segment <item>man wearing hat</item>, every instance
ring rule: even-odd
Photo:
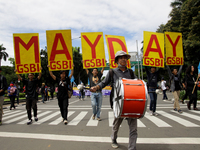
[[[91,88],[91,91],[94,92],[98,90],[100,90],[110,83],[113,78],[112,84],[113,82],[113,88],[115,84],[117,79],[120,77],[130,79],[134,79],[134,73],[132,77],[130,69],[127,68],[127,63],[131,56],[125,52],[121,50],[122,51],[118,51],[115,55],[115,63],[119,64],[118,65],[118,67],[112,70],[114,71],[113,77],[108,73],[103,81],[101,82],[97,85]],[[137,131],[137,119],[131,118],[127,118],[127,120],[129,127],[129,141],[128,150],[136,150]],[[111,137],[112,141],[111,147],[112,146],[114,148],[118,148],[117,138],[117,134],[120,126],[124,118],[114,118]]]
[[[4,98],[5,90],[7,90],[7,82],[6,78],[2,75],[1,74],[2,69],[0,66],[0,125],[2,125],[2,120],[3,108]]]

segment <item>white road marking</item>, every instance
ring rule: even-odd
[[[7,124],[17,121],[23,118],[27,117],[27,114],[20,116],[9,120],[3,123]],[[38,113],[40,112],[42,111],[38,111]]]
[[[77,125],[85,116],[88,112],[87,111],[83,111],[81,112],[80,112],[78,116],[77,116],[72,120],[67,124],[69,125]]]
[[[9,119],[16,116],[23,114],[26,114],[26,111],[24,111],[22,112],[16,113],[12,115],[5,117],[3,117],[3,120]]]
[[[51,112],[52,111],[46,111],[36,116],[39,118],[40,119],[39,117],[41,117]],[[28,120],[29,119],[25,120],[24,120],[16,124],[26,124]]]
[[[51,125],[57,125],[62,122],[63,117],[62,119],[61,115],[59,118],[54,121],[48,124]],[[75,111],[69,111],[68,113],[68,117],[72,115]]]
[[[33,122],[33,124],[37,124],[38,125],[45,122],[50,119],[58,115],[59,113],[60,115],[60,111],[57,111],[52,114],[48,115],[44,118],[43,118],[36,122]]]
[[[163,111],[157,111],[157,112],[165,117],[166,117],[182,125],[186,127],[198,127],[200,126],[191,122],[181,118],[174,115],[172,115]]]
[[[97,119],[96,121],[96,116],[94,120],[92,119],[93,115],[92,115],[86,126],[97,126],[99,121]]]
[[[105,143],[110,143],[111,140],[110,137],[106,137],[88,136],[83,136],[65,135],[47,134],[26,133],[9,132],[0,132],[0,137],[16,138],[35,139],[49,140],[60,141],[71,141],[86,142]],[[188,144],[193,145],[191,144],[196,144],[200,145],[200,138],[188,137],[182,137],[180,138],[138,138],[137,140],[137,144]],[[118,143],[128,143],[129,139],[129,138],[122,137],[118,137],[117,139]]]
[[[200,111],[191,110],[191,112],[195,113],[200,114]]]
[[[108,114],[109,127],[112,127],[113,125],[114,118],[114,114],[113,111],[109,111]]]
[[[200,117],[189,113],[183,112],[183,113],[179,115],[184,116],[185,116],[195,120],[200,121]],[[174,113],[175,113],[172,109],[171,111]]]
[[[150,116],[149,113],[146,112],[145,117],[146,118],[154,123],[156,126],[161,127],[173,127],[162,120],[155,116]]]
[[[141,120],[137,119],[137,127],[146,127],[142,122]]]
[[[3,111],[4,114],[3,115],[4,117],[10,115],[10,114],[14,114],[20,112],[21,112],[21,110],[17,110],[15,111],[11,111],[5,112]]]

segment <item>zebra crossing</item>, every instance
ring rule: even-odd
[[[157,127],[162,128],[170,128],[174,126],[174,123],[180,125],[184,127],[200,127],[200,111],[193,111],[183,112],[182,114],[178,114],[178,113],[174,111],[169,111],[159,110],[156,112],[160,115],[158,116],[151,116],[146,112],[144,118],[138,119],[138,127],[141,128],[146,128],[153,124]],[[81,121],[86,120],[85,126],[90,127],[95,126],[99,126],[100,122],[92,119],[92,115],[90,111],[83,110],[81,111],[73,110],[72,112],[71,109],[68,113],[68,126],[75,126],[79,125]],[[32,123],[36,125],[47,124],[51,126],[56,125],[58,125],[62,123],[62,118],[60,115],[60,111],[58,110],[54,111],[46,110],[41,110],[38,113],[39,122],[34,122]],[[12,124],[25,125],[27,122],[27,115],[25,110],[16,110],[12,111],[8,110],[4,111],[3,122],[3,124]],[[113,111],[103,111],[101,115],[101,117],[103,113],[104,117],[105,118],[101,121],[105,123],[107,123],[109,127],[112,127],[113,119],[114,121],[114,116]],[[174,121],[173,125],[168,122]]]

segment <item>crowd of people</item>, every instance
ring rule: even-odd
[[[38,83],[43,73],[39,73],[38,77],[34,78],[34,74],[30,73],[28,75],[28,79],[24,79],[18,73],[17,75],[18,79],[23,82],[24,86],[24,91],[26,94],[26,107],[28,119],[27,125],[29,125],[33,122],[31,110],[33,109],[34,119],[36,121],[38,121],[37,113],[37,109],[38,93],[41,93],[43,103],[51,97],[53,99],[54,90],[57,94],[58,104],[62,118],[62,121],[66,126],[68,122],[68,114],[69,98],[71,97],[69,94],[70,90],[70,79],[72,78],[74,71],[72,70],[70,75],[68,76],[65,71],[60,71],[60,76],[55,76],[52,71],[49,71],[51,78],[56,81],[58,86],[57,88],[51,87],[47,87],[43,82],[41,88],[38,87]],[[114,87],[117,81],[120,77],[130,79],[135,79],[136,77],[131,69],[127,69],[127,62],[130,57],[130,55],[123,51],[118,51],[115,55],[115,62],[119,66],[108,73],[103,81],[100,80],[103,74],[104,68],[99,72],[97,68],[93,68],[91,73],[87,68],[86,70],[90,83],[89,87],[91,92],[91,104],[93,112],[93,117],[91,119],[101,121],[101,109],[103,97],[102,96],[102,89],[111,83],[111,86]],[[186,90],[186,94],[182,100],[182,103],[184,103],[184,99],[189,95],[189,101],[187,105],[187,109],[191,110],[191,104],[193,104],[193,109],[198,111],[197,104],[197,89],[198,81],[200,74],[197,76],[195,73],[195,69],[193,65],[189,66],[186,71],[186,75],[181,82],[181,74],[183,65],[178,68],[171,68],[166,65],[169,76],[169,85],[170,89],[166,86],[166,82],[162,76],[161,81],[161,87],[160,87],[163,92],[163,100],[168,99],[166,92],[169,89],[173,93],[174,99],[174,103],[173,110],[179,113],[183,113],[180,107],[179,102],[180,96],[180,92],[183,88]],[[146,72],[147,76],[147,82],[148,92],[150,99],[149,111],[150,115],[155,116],[160,115],[156,111],[157,99],[157,95],[156,90],[158,87],[158,80],[160,73],[160,69],[156,70],[156,67],[145,67]],[[0,75],[0,124],[2,124],[2,115],[3,111],[2,106],[3,104],[5,91],[7,90],[10,100],[11,104],[10,109],[15,108],[14,102],[16,97],[20,98],[19,97],[19,85],[11,83],[8,89],[6,79],[3,75]],[[129,141],[128,150],[136,150],[137,132],[137,118],[126,118],[127,122],[129,126]],[[111,136],[112,142],[111,146],[114,148],[118,148],[117,137],[118,132],[121,124],[124,118],[120,117],[115,117],[113,123],[112,132]],[[84,100],[84,88],[83,84],[80,90],[79,100]],[[111,109],[112,107],[112,100],[113,98],[111,93]],[[17,102],[19,104],[19,98]],[[0,72],[1,74],[1,67]]]

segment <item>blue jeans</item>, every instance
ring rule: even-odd
[[[96,93],[92,92],[91,95],[91,102],[93,110],[93,113],[96,117],[97,114],[97,118],[100,118],[100,115],[102,103],[102,93],[100,92]]]
[[[156,89],[150,88],[149,89],[150,103],[150,108],[149,106],[150,111],[155,112],[156,110],[157,98],[157,94],[155,93]]]
[[[45,94],[42,94],[42,102],[44,103],[45,98]]]
[[[163,99],[168,99],[166,94],[166,90],[163,90]]]

